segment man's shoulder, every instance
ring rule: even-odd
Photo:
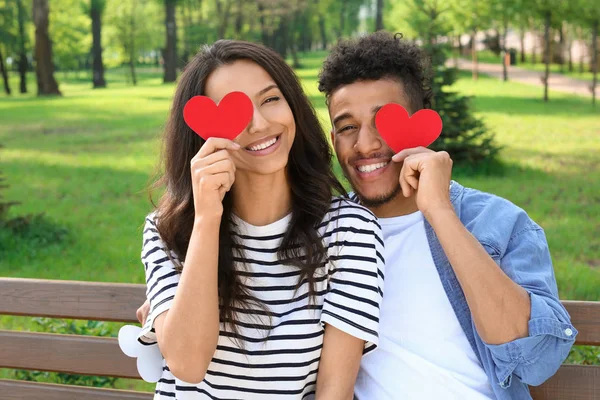
[[[480,190],[462,186],[453,180],[451,190],[451,199],[458,216],[467,229],[473,233],[480,241],[493,242],[501,247],[505,247],[511,239],[526,230],[541,230],[542,228],[530,217],[526,211],[509,200],[500,196]]]

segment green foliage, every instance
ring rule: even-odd
[[[128,1],[118,0],[106,0],[106,9],[104,15],[103,44],[104,51],[103,56],[106,67],[112,67],[121,65],[128,62],[132,52],[135,63],[151,63],[158,58],[160,49],[164,47],[165,34],[164,13],[164,6],[162,2],[145,0],[132,0]]]
[[[21,370],[15,370],[12,378],[21,380],[41,382],[46,382],[69,385],[74,385],[98,387],[107,387],[114,388],[117,378],[109,377],[77,375],[72,374]],[[114,336],[110,327],[107,323],[96,321],[85,321],[63,320],[44,318],[33,318],[34,323],[45,333],[100,336]]]
[[[53,59],[59,69],[68,70],[83,69],[88,61],[88,55],[90,51],[92,38],[91,31],[91,22],[89,16],[86,12],[86,6],[89,0],[62,0],[57,2],[50,2],[49,29],[49,33],[52,43]]]
[[[484,161],[492,163],[500,148],[494,141],[494,133],[486,127],[482,120],[474,115],[470,98],[450,89],[457,79],[457,71],[446,66],[447,56],[450,51],[448,44],[439,39],[450,32],[446,13],[452,9],[446,4],[442,6],[437,0],[411,0],[407,3],[408,11],[405,15],[407,25],[412,26],[414,30],[422,41],[424,49],[430,57],[433,76],[431,87],[434,94],[433,101],[433,107],[441,116],[443,123],[443,130],[439,139],[431,147],[435,149],[447,151],[456,163],[470,165],[480,164]],[[474,25],[470,25],[472,30]]]

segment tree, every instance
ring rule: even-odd
[[[383,15],[384,1],[382,0],[377,0],[376,13],[375,31],[384,30]]]
[[[5,92],[7,95],[11,95],[11,91],[8,78],[7,68],[5,67],[4,60],[4,56],[0,46],[0,72],[2,76],[4,85]]]
[[[45,95],[61,95],[57,82],[54,77],[54,67],[52,57],[52,47],[48,31],[49,25],[49,9],[48,0],[33,0],[33,18],[35,26],[35,50],[36,72],[38,91],[38,96]]]
[[[167,83],[175,82],[177,78],[177,36],[176,13],[176,4],[178,0],[164,0],[165,10],[165,20],[166,42],[164,57],[164,82]]]
[[[89,69],[89,62],[90,50],[92,47],[92,40],[90,14],[89,10],[90,6],[89,0],[62,0],[57,2],[52,2],[53,6],[50,12],[50,20],[53,22],[49,29],[49,33],[52,40],[52,48],[54,64],[58,70],[64,71],[65,75],[69,71],[85,69]]]
[[[577,2],[579,13],[577,13],[582,24],[586,27],[591,29],[591,68],[593,76],[592,84],[590,88],[592,95],[592,104],[595,105],[596,101],[596,94],[598,67],[598,40],[600,20],[600,9],[594,0],[580,0]]]
[[[470,98],[450,89],[457,79],[457,70],[446,65],[449,44],[444,39],[448,36],[452,29],[453,16],[447,2],[436,0],[403,0],[399,6],[403,9],[399,14],[408,30],[415,33],[423,44],[423,48],[428,55],[431,62],[433,101],[432,108],[440,114],[443,122],[443,130],[441,135],[432,146],[433,150],[446,150],[457,163],[473,165],[486,160],[494,159],[500,149],[495,141],[494,133],[488,129],[482,121],[475,116],[471,107]]]
[[[505,57],[502,62],[503,68],[503,80],[508,81],[508,71],[506,59],[506,55],[508,51],[507,42],[507,36],[509,25],[509,23],[517,19],[518,12],[523,8],[522,0],[492,0],[491,16],[500,27],[501,32],[501,48],[503,49]]]
[[[90,14],[92,25],[92,32],[93,42],[92,46],[93,68],[93,88],[106,88],[106,82],[104,76],[104,66],[102,58],[102,45],[101,41],[102,35],[102,16],[104,12],[106,4],[105,0],[91,0],[90,9]]]
[[[27,93],[27,80],[26,75],[28,68],[28,62],[26,52],[26,44],[25,27],[24,29],[25,21],[25,11],[21,0],[17,0],[18,14],[19,36],[19,59],[18,64],[20,79],[20,93]]]
[[[551,61],[551,37],[550,33],[552,28],[557,28],[560,23],[564,12],[565,12],[566,6],[562,0],[534,0],[532,4],[535,15],[543,22],[544,28],[544,52],[545,72],[542,81],[544,84],[544,100],[546,103],[549,99],[548,94],[549,68]]]
[[[491,1],[467,0],[452,0],[449,5],[452,7],[453,23],[464,32],[468,32],[471,37],[472,75],[474,80],[478,80],[478,64],[477,39],[477,34],[490,26],[491,18]]]

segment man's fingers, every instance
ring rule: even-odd
[[[424,147],[417,147],[415,148],[405,149],[396,154],[391,158],[395,162],[402,162],[408,157],[412,155],[424,153],[433,153],[434,151]]]
[[[406,180],[405,175],[405,170],[407,167],[406,162],[402,167],[399,178],[399,182],[402,190],[403,195],[406,197],[410,197],[412,194],[412,189],[410,185]]]

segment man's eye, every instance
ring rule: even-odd
[[[336,132],[340,132],[339,133],[352,129],[353,129],[356,127],[352,125],[348,125],[343,127]]]
[[[271,97],[265,100],[263,104],[270,103],[268,102],[276,101],[280,100],[280,97],[276,96],[272,97]]]

